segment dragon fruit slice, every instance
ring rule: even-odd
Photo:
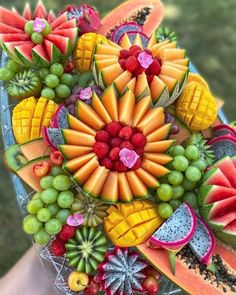
[[[51,146],[54,150],[58,150],[57,146],[65,143],[61,132],[61,129],[57,128],[43,127],[42,132],[43,138],[46,143]]]
[[[110,38],[114,43],[118,43],[118,42],[122,36],[126,33],[130,32],[134,32],[138,33],[143,31],[143,27],[138,24],[139,23],[133,22],[129,22],[122,24],[115,29],[112,33]]]
[[[148,36],[142,32],[140,32],[137,34],[139,34],[144,48],[146,48],[148,44],[149,40]],[[135,37],[136,39],[137,33],[137,31],[131,31],[127,33],[128,36],[130,40],[131,44],[133,44]],[[118,42],[119,45],[121,45],[122,38],[124,34],[120,37],[120,38]]]
[[[67,120],[67,115],[69,112],[69,111],[62,103],[58,109],[55,114],[53,118],[51,123],[51,127],[56,128],[61,128],[68,129],[69,127]]]
[[[142,284],[141,283],[145,276],[142,272],[144,268],[148,265],[142,261],[139,254],[135,252],[131,252],[126,248],[122,248],[116,247],[113,251],[107,254],[104,261],[98,266],[98,274],[97,279],[101,281],[102,289],[107,295],[115,294],[124,295],[131,295],[138,291],[143,292]]]
[[[172,215],[166,222],[161,225],[158,229],[152,236],[149,241],[151,247],[158,248],[163,248],[169,251],[170,263],[173,274],[175,274],[175,257],[178,252],[188,243],[196,231],[197,223],[196,215],[192,208],[187,203],[183,203]]]
[[[215,158],[214,160],[215,162],[221,159],[226,156],[231,156],[231,157],[236,155],[236,137],[233,136],[229,134],[228,135],[224,135],[216,137],[209,141],[208,142],[209,145],[211,145],[211,148],[214,152]]]
[[[228,134],[233,136],[236,137],[236,129],[226,124],[219,124],[221,125],[214,126],[213,129],[213,137],[217,137],[219,136],[226,135]]]

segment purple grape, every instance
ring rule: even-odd
[[[179,133],[180,131],[180,129],[178,125],[174,124],[173,124],[170,131],[170,134],[175,135]]]

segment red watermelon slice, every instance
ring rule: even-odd
[[[23,17],[28,20],[32,20],[32,14],[31,9],[29,3],[26,3],[23,13]]]
[[[205,174],[203,178],[202,184],[205,185],[216,185],[226,187],[232,187],[229,181],[219,168],[214,168],[205,173]]]
[[[54,12],[51,10],[50,9],[47,19],[50,25],[56,18]]]
[[[71,48],[70,44],[71,42],[69,38],[62,36],[61,36],[54,34],[48,34],[45,39],[50,41],[55,44],[56,47],[60,50],[62,54],[66,56],[66,55],[70,54],[70,48]]]
[[[63,23],[56,28],[56,30],[60,30],[65,29],[75,28],[76,26],[76,19],[74,18],[68,21]]]
[[[52,42],[45,39],[43,44],[44,48],[47,53],[47,55],[51,63],[54,63],[59,61],[60,60],[61,52],[59,50]]]
[[[209,204],[225,199],[235,196],[236,196],[236,189],[230,188],[225,187],[216,185],[203,185],[205,186],[201,186],[199,191],[198,194],[198,202],[205,205],[205,204]]]
[[[14,50],[16,46],[27,45],[32,44],[32,42],[30,41],[17,41],[15,42],[5,42],[3,45],[5,51],[10,54],[14,54],[15,53]]]
[[[43,67],[49,67],[50,65],[50,60],[46,50],[45,49],[42,44],[38,44],[38,45],[34,47],[32,52],[33,56],[33,60],[37,63]]]
[[[76,41],[78,34],[78,29],[76,28],[71,28],[69,29],[57,29],[52,33],[54,34],[70,38],[71,41],[73,45]]]
[[[15,12],[8,10],[2,7],[0,7],[0,17],[1,23],[6,24],[10,26],[12,26],[19,29],[24,30],[24,26],[27,21],[27,20],[19,15]]]
[[[32,44],[24,45],[23,45],[15,47],[15,51],[20,60],[26,65],[31,64],[33,63],[32,52],[33,47],[34,49],[35,44],[31,43]]]
[[[25,34],[23,33],[25,32],[20,29],[10,26],[6,24],[4,24],[0,22],[0,32],[3,34]]]
[[[236,167],[235,167],[233,162],[229,156],[228,156],[226,157],[225,157],[214,164],[214,167],[219,168],[222,172],[227,178],[231,184],[232,186],[232,187],[236,188]]]
[[[38,1],[37,5],[34,12],[34,19],[37,18],[39,18],[46,19],[47,15],[47,12],[44,5],[43,5],[42,1]]]
[[[68,21],[68,17],[66,12],[62,14],[51,23],[52,30],[56,29],[57,27],[64,23]]]
[[[6,42],[23,41],[30,41],[30,37],[27,35],[23,33],[21,34],[0,34],[0,41],[2,42]]]

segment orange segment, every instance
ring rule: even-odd
[[[110,116],[103,105],[101,101],[97,96],[96,93],[94,93],[92,99],[92,104],[93,108],[98,114],[105,123],[108,124],[111,122],[112,122],[112,120]]]
[[[135,171],[135,172],[142,182],[149,188],[157,188],[159,185],[159,183],[156,178],[149,173],[145,170],[142,168],[140,168]]]
[[[110,172],[107,178],[101,193],[101,199],[105,202],[117,202],[119,198],[118,181],[118,173],[116,172]]]
[[[163,165],[165,165],[169,163],[173,160],[172,157],[164,153],[144,153],[144,158],[148,159],[156,163]]]
[[[77,171],[73,176],[73,180],[79,185],[83,184],[89,177],[92,173],[99,165],[97,158],[98,157],[94,157],[90,160],[78,170]]]
[[[124,124],[128,124],[129,125],[132,119],[133,112],[135,104],[135,97],[132,91],[130,90],[127,92],[120,98],[118,108],[119,106],[119,121]]]
[[[95,157],[95,154],[93,153],[89,153],[75,158],[64,163],[63,168],[67,171],[72,173],[75,172],[81,167],[88,162],[91,158]]]
[[[169,149],[173,144],[174,142],[174,140],[166,140],[162,141],[150,143],[147,143],[144,148],[144,151],[147,152],[162,153]]]
[[[148,135],[147,138],[147,142],[151,142],[160,141],[166,139],[167,135],[168,136],[170,129],[172,125],[171,123],[167,124],[166,124],[157,129],[153,132]]]
[[[70,114],[67,114],[67,117],[68,123],[71,129],[81,132],[91,134],[89,135],[94,135],[95,137],[96,132],[91,128],[87,125]]]
[[[147,159],[144,159],[142,163],[142,168],[147,171],[154,176],[158,178],[162,177],[166,175],[170,172],[168,169],[163,166],[156,163]]]
[[[114,87],[112,86],[111,86],[106,89],[101,98],[102,103],[113,121],[118,121],[118,105],[117,98]]]
[[[119,173],[118,178],[119,196],[119,201],[124,202],[131,202],[133,199],[133,195],[131,190],[127,179],[125,173]]]
[[[72,145],[87,146],[93,146],[95,142],[95,137],[91,135],[73,130],[71,129],[62,129],[62,132],[65,143]]]
[[[146,97],[138,101],[135,106],[133,114],[132,126],[135,127],[136,127],[143,117],[144,115],[147,111],[151,103],[151,97],[149,96]]]
[[[86,154],[92,151],[92,147],[78,146],[72,145],[68,145],[64,144],[66,145],[61,145],[60,144],[59,149],[65,159],[69,160]]]
[[[153,131],[160,127],[164,124],[165,118],[164,114],[164,110],[162,107],[158,107],[158,108],[149,109],[140,122],[137,126],[143,133],[146,136],[152,132]]]

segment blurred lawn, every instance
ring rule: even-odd
[[[188,54],[201,73],[208,79],[212,89],[216,95],[223,98],[226,102],[224,110],[230,121],[236,119],[235,115],[236,105],[235,100],[236,88],[236,84],[234,80],[236,77],[236,65],[234,59],[236,55],[236,0],[230,0],[225,1],[219,0],[212,1],[208,0],[164,0],[166,7],[166,16],[164,24],[168,26],[178,34],[181,46],[188,50]],[[26,250],[30,246],[30,242],[21,229],[21,218],[18,206],[15,200],[15,194],[12,188],[8,174],[1,161],[0,172],[0,185],[1,189],[0,204],[0,276],[4,274]],[[95,0],[86,2],[95,5],[99,11],[108,11],[122,1],[117,0],[108,1],[106,0]],[[45,1],[47,8],[58,10],[67,4],[72,2],[77,4],[84,1],[68,1],[58,0],[56,1],[49,0]],[[14,6],[21,11],[22,8],[22,1],[10,0],[0,0],[0,5],[11,7]],[[38,0],[32,0],[31,3],[35,4]],[[1,143],[1,151],[3,150]]]

